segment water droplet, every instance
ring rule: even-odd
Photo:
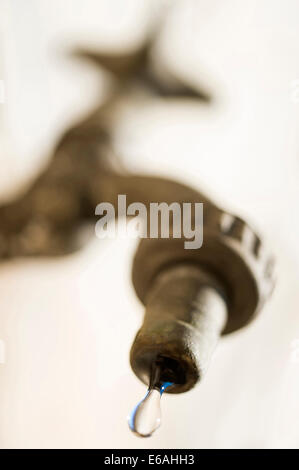
[[[160,398],[160,394],[159,390],[153,389],[149,390],[144,398],[133,410],[129,419],[129,425],[131,430],[135,433],[141,437],[147,437],[151,436],[156,429],[160,426],[161,420]]]
[[[141,437],[150,437],[159,427],[161,423],[161,412],[160,403],[163,392],[170,386],[174,384],[171,382],[160,382],[160,370],[154,366],[154,371],[149,388],[144,398],[136,406],[129,417],[128,422],[131,431]]]

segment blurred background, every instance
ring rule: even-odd
[[[0,447],[5,448],[148,448],[260,448],[299,447],[299,291],[299,215],[299,3],[295,0],[83,0],[0,0],[0,201],[13,197],[43,166],[60,134],[104,98],[109,76],[92,65],[71,57],[70,51],[79,46],[91,50],[129,50],[141,42],[148,29],[163,19],[156,52],[175,73],[209,90],[213,98],[212,102],[164,100],[153,96],[128,101],[119,117],[115,133],[115,150],[129,169],[173,177],[202,189],[223,207],[250,221],[264,236],[277,257],[277,285],[272,298],[255,322],[244,330],[222,339],[215,353],[206,378],[197,388],[185,394],[163,397],[162,426],[152,438],[143,440],[132,435],[125,420],[129,412],[146,391],[130,369],[128,357],[131,344],[142,319],[143,307],[137,300],[130,281],[130,264],[137,243],[133,240],[99,240],[94,236],[82,252],[66,258],[4,262],[0,269],[0,339],[5,346],[5,358],[0,365]]]

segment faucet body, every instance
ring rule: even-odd
[[[0,207],[0,259],[30,256],[58,256],[70,253],[79,248],[77,232],[85,223],[95,223],[95,208],[101,202],[112,203],[116,209],[118,194],[126,195],[128,204],[141,201],[148,209],[150,202],[179,203],[204,203],[203,245],[199,250],[184,249],[184,237],[177,239],[170,234],[169,238],[144,238],[139,242],[133,264],[132,279],[137,296],[145,306],[146,312],[143,325],[137,335],[131,350],[130,361],[135,374],[148,385],[152,362],[163,360],[167,365],[167,379],[175,383],[168,391],[172,393],[184,392],[192,388],[205,373],[213,350],[220,335],[233,332],[248,324],[260,309],[272,291],[273,285],[273,262],[262,245],[260,237],[241,219],[230,214],[218,207],[198,190],[169,179],[128,173],[111,157],[113,120],[111,116],[115,105],[123,94],[133,74],[162,96],[191,96],[203,99],[205,94],[171,78],[167,87],[167,79],[160,83],[149,70],[148,63],[148,48],[134,54],[112,59],[104,55],[91,57],[120,78],[113,95],[104,106],[98,108],[62,136],[44,170],[23,193]]]

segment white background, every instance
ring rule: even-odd
[[[210,108],[199,103],[169,101],[152,98],[128,106],[120,118],[115,137],[116,149],[130,168],[175,177],[202,188],[221,205],[252,221],[266,237],[277,258],[278,283],[273,297],[254,324],[243,331],[221,340],[204,382],[187,394],[163,397],[163,425],[152,439],[140,440],[129,432],[125,416],[146,391],[130,370],[128,360],[129,348],[142,319],[143,309],[137,300],[130,282],[130,264],[135,247],[133,240],[102,241],[94,238],[82,252],[66,259],[17,262],[2,265],[0,272],[0,338],[6,344],[6,362],[0,366],[0,447],[93,447],[112,448],[159,447],[163,448],[242,447],[299,447],[299,295],[298,291],[299,251],[298,188],[299,166],[299,93],[296,87],[299,77],[299,6],[297,0],[185,0],[177,3],[164,28],[159,51],[177,72],[211,89],[216,101]],[[3,200],[20,188],[43,164],[60,132],[89,108],[103,93],[101,86],[106,78],[91,66],[70,59],[66,52],[78,45],[94,49],[108,48],[130,48],[141,39],[149,23],[161,13],[161,2],[133,0],[0,0],[0,80],[4,80],[6,100],[0,107],[0,193]]]

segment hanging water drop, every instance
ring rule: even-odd
[[[163,392],[174,383],[170,382],[161,382],[160,379],[161,369],[155,366],[149,388],[144,398],[136,406],[129,417],[128,422],[130,428],[132,432],[141,437],[150,437],[159,427],[161,423],[161,410],[160,403]]]
[[[141,437],[150,437],[156,429],[160,426],[161,420],[160,397],[160,393],[157,389],[149,390],[144,398],[134,409],[129,419],[129,425],[131,430],[135,433]]]

